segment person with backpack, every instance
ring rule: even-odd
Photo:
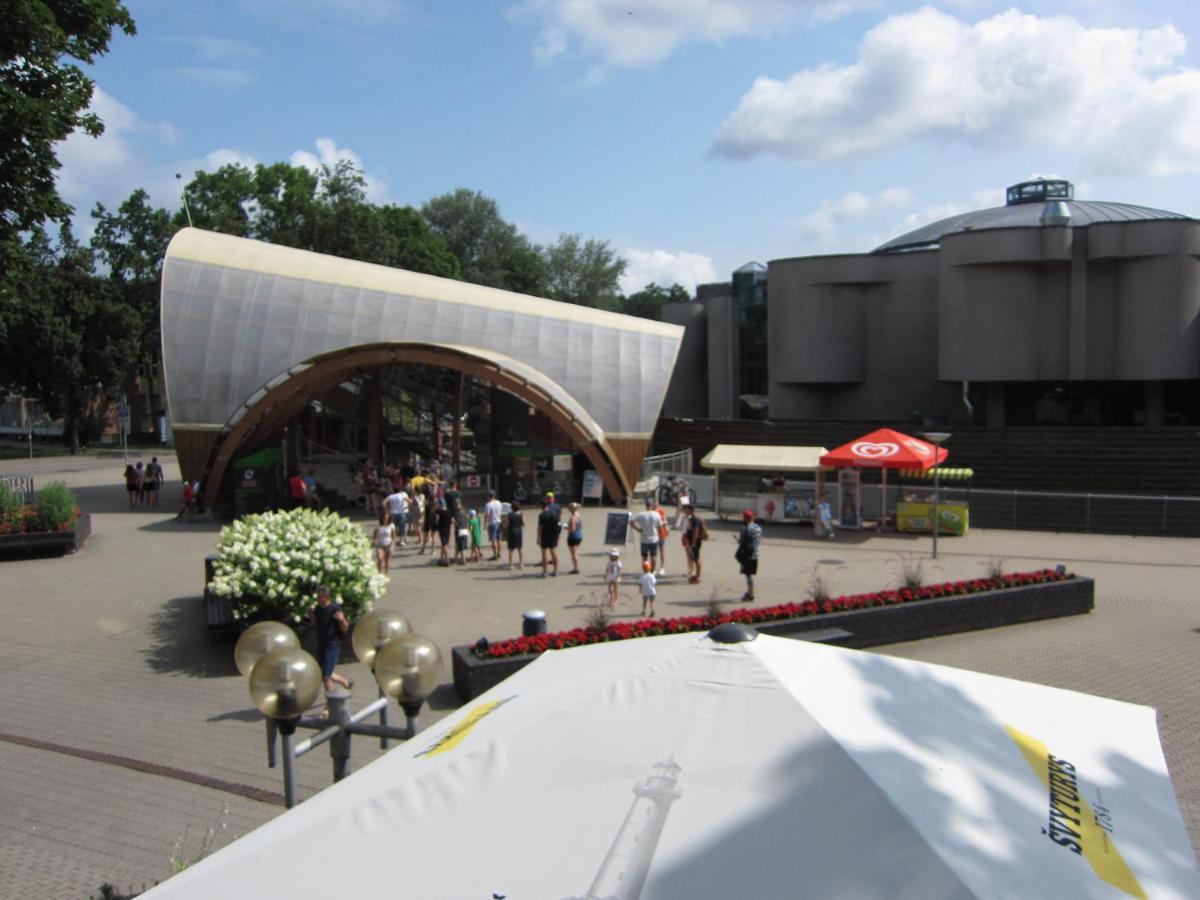
[[[754,578],[757,573],[758,563],[758,552],[762,534],[762,529],[755,521],[755,513],[748,509],[743,512],[743,525],[737,537],[738,545],[735,558],[739,563],[741,572],[746,578],[747,589],[741,599],[746,602],[753,602],[755,598],[754,591]]]
[[[698,584],[701,580],[701,565],[700,556],[702,543],[708,539],[708,529],[703,520],[695,514],[694,508],[690,502],[683,507],[684,518],[683,522],[684,528],[682,541],[688,566],[688,581],[692,584]]]

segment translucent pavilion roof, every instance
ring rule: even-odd
[[[183,229],[172,240],[164,261],[162,281],[162,340],[168,398],[173,422],[180,427],[223,428],[236,419],[242,407],[266,386],[320,356],[368,344],[414,342],[449,348],[464,348],[516,371],[545,389],[606,437],[649,437],[657,420],[683,335],[682,327],[440,278],[193,229]]]

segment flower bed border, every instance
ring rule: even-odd
[[[22,555],[62,555],[80,550],[91,533],[91,513],[81,513],[76,519],[73,529],[66,531],[24,532],[0,535],[0,559]]]
[[[760,633],[804,639],[805,632],[820,632],[820,639],[843,646],[863,648],[967,631],[997,627],[1090,612],[1094,604],[1094,580],[1070,574],[1065,579],[941,596],[935,595],[862,608],[845,608],[865,597],[891,596],[901,592],[884,592],[828,601],[831,611],[808,613],[795,618],[752,621],[764,608],[738,607],[728,612],[722,619],[751,623]],[[538,657],[537,653],[480,659],[469,644],[451,650],[455,689],[464,701],[473,699]],[[661,634],[703,630],[707,625],[690,628],[662,628]],[[706,619],[700,616],[661,621],[686,621]],[[922,594],[946,587],[941,585],[921,589]],[[846,636],[829,633],[841,629]],[[840,600],[843,608],[832,608]],[[980,578],[969,583],[987,582]]]

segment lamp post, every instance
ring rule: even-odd
[[[933,513],[932,518],[932,559],[937,559],[939,522],[940,482],[940,462],[938,458],[942,444],[950,438],[952,434],[941,432],[925,432],[922,437],[935,445]]]
[[[352,640],[360,657],[372,668],[380,688],[380,697],[353,714],[347,707],[351,692],[338,688],[326,694],[327,714],[316,716],[302,714],[319,698],[323,680],[318,662],[302,649],[294,631],[279,622],[262,622],[244,631],[234,650],[238,670],[247,677],[252,700],[266,718],[268,767],[276,767],[275,738],[281,737],[285,802],[289,809],[296,804],[294,759],[328,741],[335,782],[349,774],[350,738],[354,733],[379,737],[385,749],[389,739],[409,739],[415,734],[420,706],[441,680],[442,660],[438,648],[428,639],[409,633],[408,621],[398,614],[379,611],[362,618]],[[387,725],[388,697],[398,700],[406,715],[405,729]],[[294,740],[297,728],[309,728],[317,733],[300,741]],[[379,714],[379,725],[366,724],[363,720]]]

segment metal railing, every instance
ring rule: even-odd
[[[1086,493],[986,489],[941,485],[940,496],[943,502],[966,502],[969,506],[970,525],[979,528],[1139,535],[1200,537],[1200,496]],[[880,513],[881,491],[879,486],[867,484],[862,487],[862,509],[865,520],[877,519]],[[894,514],[897,500],[912,491],[925,498],[932,493],[932,485],[923,483],[919,487],[887,485],[888,515]],[[835,487],[829,492],[837,514],[840,498]]]
[[[7,486],[9,490],[22,498],[22,502],[27,504],[33,502],[35,494],[35,488],[33,476],[0,476],[0,482]]]
[[[646,457],[643,463],[641,473],[641,480],[647,479],[654,474],[677,474],[689,477],[693,471],[693,452],[690,448],[681,451],[653,456]]]

